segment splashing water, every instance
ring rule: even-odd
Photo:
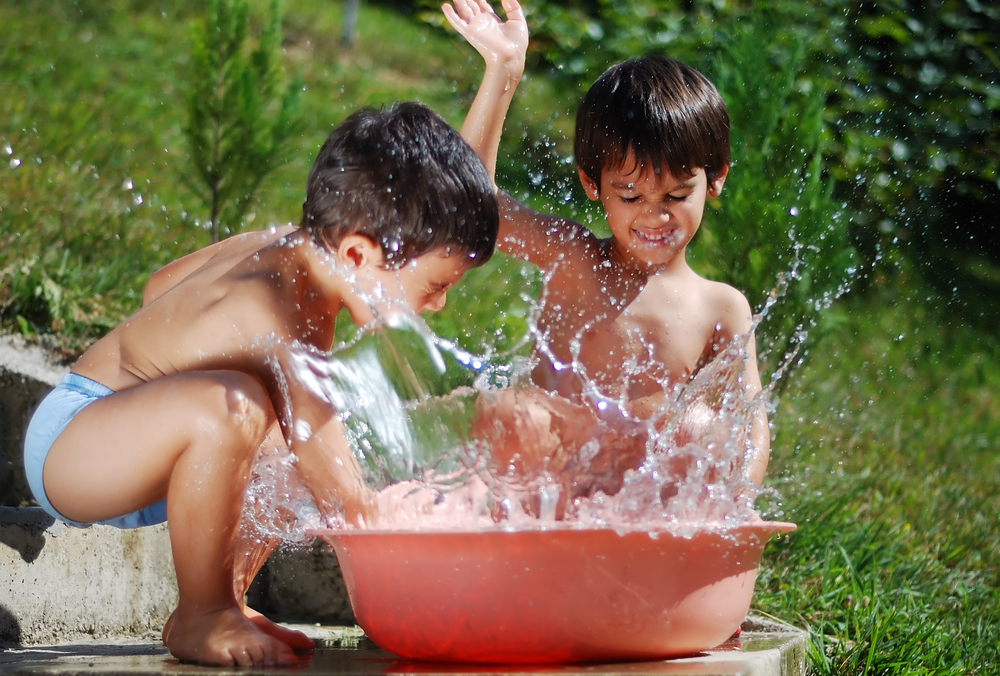
[[[571,401],[536,388],[528,376],[534,364],[524,358],[473,354],[434,334],[401,300],[403,293],[349,279],[377,321],[328,353],[296,345],[284,366],[273,363],[281,382],[296,382],[339,418],[367,489],[376,496],[377,516],[362,527],[377,530],[478,531],[488,529],[603,528],[627,531],[690,533],[708,529],[725,530],[759,518],[752,507],[763,491],[747,478],[747,467],[754,454],[750,431],[760,409],[772,414],[774,386],[795,364],[808,330],[800,325],[768,386],[749,400],[740,385],[750,335],[731,343],[684,383],[661,382],[663,395],[655,409],[632,415],[624,397],[612,398],[588,377],[579,359],[579,340],[573,347],[573,363],[559,364],[536,323],[546,299],[545,289],[530,313],[528,341],[557,368],[570,371],[580,380],[580,401]],[[349,527],[340,514],[321,514],[295,472],[296,457],[279,441],[265,445],[248,488],[244,521],[263,538],[304,543],[310,530]],[[751,324],[754,332],[799,276],[800,255],[784,274]],[[308,436],[285,388],[283,413],[294,434]],[[650,364],[635,358],[622,365],[627,378],[650,371]],[[831,295],[820,302],[824,309],[835,299]]]
[[[625,414],[619,402],[603,397],[593,383],[584,383],[585,405],[544,393],[528,383],[529,363],[474,355],[432,333],[419,317],[396,307],[383,311],[378,322],[328,354],[297,346],[283,378],[296,380],[332,409],[340,419],[366,485],[377,496],[378,516],[364,527],[379,530],[479,531],[487,529],[612,528],[621,532],[723,530],[758,518],[752,507],[761,490],[746,478],[744,469],[752,449],[748,440],[756,411],[769,404],[770,387],[748,402],[737,385],[746,355],[746,339],[730,345],[686,383],[667,387],[660,407],[642,419]],[[249,487],[246,514],[260,533],[292,542],[304,541],[306,531],[323,527],[348,528],[339,515],[320,515],[307,490],[294,479],[295,456],[284,448],[261,455]],[[784,291],[780,285],[754,323],[754,328]],[[294,427],[296,418],[289,405],[286,415]]]

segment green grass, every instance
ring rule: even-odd
[[[820,674],[991,674],[1000,667],[1000,494],[1000,349],[996,340],[941,321],[941,309],[927,307],[924,300],[884,289],[872,298],[851,299],[833,308],[841,324],[819,344],[784,395],[777,416],[771,482],[782,494],[769,508],[775,515],[799,523],[799,530],[770,547],[755,607],[810,629],[813,638],[812,667]]]
[[[5,325],[28,334],[55,331],[69,353],[76,353],[88,342],[119,322],[140,303],[142,285],[152,270],[208,243],[206,211],[181,184],[180,177],[188,170],[182,133],[184,84],[192,13],[188,7],[165,9],[120,1],[103,4],[60,2],[38,5],[8,0],[0,3],[5,39],[0,44],[0,304],[0,317]],[[350,52],[340,46],[341,4],[298,2],[285,21],[285,68],[303,76],[303,128],[292,149],[293,160],[268,178],[248,219],[248,229],[299,220],[305,180],[315,153],[331,129],[359,105],[377,106],[400,99],[424,100],[457,126],[480,75],[468,66],[472,54],[452,40],[381,7],[362,6],[356,45]],[[253,2],[257,20],[266,17],[266,2]]]
[[[777,414],[769,483],[779,494],[766,500],[768,515],[797,522],[800,529],[769,546],[754,607],[811,631],[811,665],[817,674],[988,674],[1000,672],[1000,497],[1000,349],[998,341],[961,325],[902,271],[862,297],[845,299],[826,312],[805,361],[782,391]],[[188,27],[198,4],[120,0],[37,3],[0,0],[5,36],[0,45],[0,326],[7,331],[50,334],[70,357],[137,307],[146,277],[160,265],[207,243],[206,215],[180,184],[186,158],[181,133]],[[358,40],[352,52],[339,47],[341,4],[303,0],[286,4],[285,66],[303,75],[305,123],[291,162],[266,180],[249,228],[297,220],[308,166],[329,129],[357,106],[408,98],[423,100],[458,125],[481,73],[470,51],[445,35],[379,6],[362,3]],[[535,204],[559,208],[587,222],[596,216],[576,191],[568,164],[572,97],[556,83],[534,73],[518,93],[500,166],[505,185]],[[431,323],[438,332],[476,351],[516,349],[539,277],[516,262],[498,255],[487,267],[471,272]],[[539,189],[529,189],[528,170],[547,175]],[[266,2],[254,1],[258,18],[266,16]]]

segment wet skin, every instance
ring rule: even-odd
[[[89,349],[72,370],[116,391],[82,410],[55,442],[44,466],[44,489],[55,507],[71,520],[92,521],[115,517],[167,498],[171,540],[180,599],[163,632],[164,643],[177,658],[211,664],[293,664],[296,660],[293,650],[312,646],[304,635],[278,627],[242,605],[242,594],[256,570],[236,570],[234,560],[247,546],[237,541],[245,489],[253,463],[266,437],[272,445],[286,439],[298,458],[297,469],[323,511],[343,507],[349,520],[362,520],[373,506],[331,407],[289,379],[288,384],[296,419],[306,420],[313,434],[292,438],[289,421],[278,419],[280,397],[273,362],[287,366],[292,342],[324,350],[331,348],[337,313],[345,307],[359,325],[372,321],[373,314],[355,288],[422,310],[440,308],[448,289],[468,267],[466,258],[439,250],[417,258],[398,271],[384,269],[380,247],[365,237],[349,234],[332,253],[316,245],[307,233],[286,228],[240,236],[182,258],[154,275],[146,289],[145,306]]]
[[[727,174],[727,167],[708,180],[703,168],[695,168],[691,175],[675,176],[637,163],[630,150],[620,167],[609,161],[595,179],[580,171],[580,179],[589,199],[601,201],[612,236],[602,240],[577,222],[529,209],[498,189],[501,208],[499,248],[537,265],[546,276],[538,325],[545,338],[531,379],[545,390],[585,403],[584,383],[591,382],[608,398],[623,401],[632,417],[649,418],[675,386],[682,384],[735,340],[746,340],[744,370],[738,383],[748,401],[761,392],[749,304],[736,289],[698,277],[686,263],[686,247],[700,226],[706,199],[720,196]],[[461,131],[493,173],[505,116],[523,72],[528,36],[523,13],[515,0],[503,0],[506,21],[499,19],[486,0],[464,0],[444,9],[446,18],[485,59],[484,77]],[[763,478],[769,446],[766,415],[761,407],[752,431],[755,456],[747,475],[758,484]]]

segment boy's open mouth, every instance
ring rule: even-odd
[[[634,228],[633,232],[638,240],[645,245],[651,247],[663,246],[669,244],[672,240],[677,228],[663,228],[654,230],[648,229],[639,230]]]

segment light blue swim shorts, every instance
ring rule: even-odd
[[[86,527],[92,524],[72,521],[58,513],[46,496],[43,484],[43,468],[46,457],[56,439],[76,415],[88,405],[101,398],[113,394],[112,390],[90,379],[70,372],[63,377],[59,384],[43,399],[32,416],[25,436],[24,465],[29,487],[40,506],[50,515],[73,526]],[[157,524],[167,521],[166,502],[162,501],[132,513],[102,521],[96,523],[125,529]]]

